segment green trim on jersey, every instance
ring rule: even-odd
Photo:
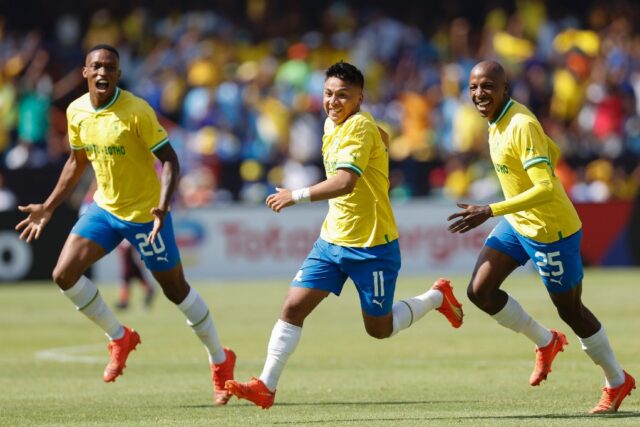
[[[548,157],[544,156],[540,156],[527,160],[523,165],[524,169],[526,170],[532,166],[539,163],[546,163],[550,166],[552,166],[550,161]]]
[[[348,163],[337,163],[336,165],[336,169],[340,169],[341,168],[345,169],[349,169],[355,172],[358,176],[362,176],[363,172],[362,169],[358,168],[356,165]]]
[[[150,148],[150,151],[154,152],[158,150],[160,148],[169,143],[169,141],[168,137],[166,138],[165,138]]]
[[[99,112],[104,110],[108,108],[115,103],[118,98],[119,98],[121,91],[119,87],[116,87],[116,89],[112,98],[105,106],[97,108],[94,108],[95,112]]]
[[[494,121],[490,122],[489,121],[489,125],[493,125],[500,121],[500,119],[504,116],[514,103],[513,99],[509,98],[509,99],[503,108],[503,109],[499,115]]]

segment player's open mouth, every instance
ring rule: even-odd
[[[105,90],[109,88],[109,83],[107,80],[101,79],[96,81],[96,88],[100,90]]]
[[[483,111],[487,110],[491,103],[491,100],[489,99],[485,99],[487,100],[479,100],[475,101],[475,105],[478,110]]]

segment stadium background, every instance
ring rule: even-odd
[[[486,125],[467,100],[466,81],[471,66],[480,59],[495,58],[504,64],[510,76],[513,97],[529,106],[564,153],[557,172],[585,222],[584,259],[588,265],[636,265],[640,263],[640,167],[640,58],[639,9],[633,1],[544,2],[535,0],[476,2],[458,0],[437,4],[413,2],[325,2],[250,0],[246,1],[198,1],[2,2],[0,8],[0,281],[48,278],[62,243],[81,206],[92,177],[87,176],[67,205],[59,210],[40,242],[27,247],[12,230],[20,216],[15,205],[42,201],[50,193],[68,153],[64,111],[69,102],[87,90],[80,74],[85,49],[97,43],[111,43],[121,51],[122,86],[145,98],[159,114],[181,159],[183,176],[173,206],[188,275],[199,278],[292,275],[306,251],[304,243],[315,237],[324,209],[323,204],[274,216],[261,203],[277,184],[296,189],[321,179],[320,139],[322,128],[321,94],[324,68],[341,58],[360,66],[366,77],[365,106],[391,135],[391,193],[403,232],[404,271],[416,273],[433,268],[467,272],[489,226],[469,238],[447,236],[445,219],[457,200],[492,201],[501,197],[486,151]],[[108,258],[93,272],[108,281],[114,278],[117,260]]]

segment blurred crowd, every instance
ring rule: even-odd
[[[130,7],[105,8],[75,13],[73,8],[63,8],[47,18],[49,25],[46,29],[13,26],[10,11],[0,18],[0,210],[12,208],[19,198],[18,189],[2,183],[3,172],[63,164],[68,154],[65,109],[69,102],[87,90],[80,71],[86,49],[98,43],[109,43],[120,50],[122,74],[120,86],[146,99],[157,112],[181,160],[182,176],[176,202],[186,208],[233,202],[262,203],[275,186],[301,188],[322,179],[321,139],[324,119],[321,102],[325,68],[342,59],[359,67],[365,75],[365,110],[370,111],[391,137],[391,195],[396,202],[421,197],[490,201],[502,198],[487,152],[487,122],[476,113],[468,98],[467,82],[470,69],[479,59],[498,59],[508,71],[513,98],[529,106],[565,155],[556,172],[575,202],[634,199],[640,183],[640,53],[639,10],[632,1],[567,2],[563,11],[558,5],[539,0],[476,2],[472,12],[463,13],[466,1],[452,2],[462,7],[438,16],[424,4],[401,11],[373,7],[363,2],[313,3],[313,21],[304,1],[248,0],[238,3],[232,15],[213,7],[171,8],[163,1],[158,8],[139,0]],[[414,17],[419,13],[430,14],[429,26]]]

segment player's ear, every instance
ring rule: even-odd
[[[82,75],[84,79],[88,78],[88,70],[86,66],[83,66],[82,69]]]

